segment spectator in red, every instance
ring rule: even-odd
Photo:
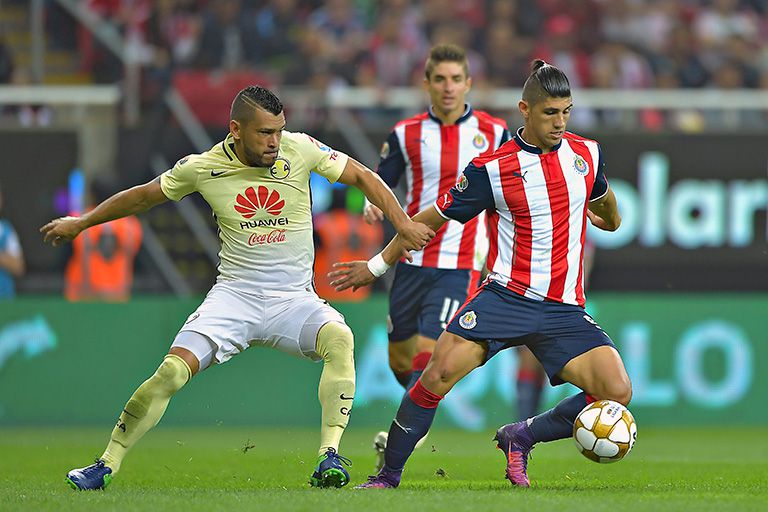
[[[591,67],[589,55],[579,46],[577,27],[573,17],[561,13],[546,20],[544,28],[544,37],[540,38],[539,45],[534,52],[537,57],[550,63],[569,77],[571,87],[576,90],[590,86]]]

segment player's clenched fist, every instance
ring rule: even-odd
[[[54,247],[66,242],[73,240],[82,230],[79,217],[66,216],[54,220],[41,227],[40,231],[44,236],[44,242],[51,242]]]
[[[398,233],[403,249],[408,251],[415,250],[421,250],[435,236],[435,232],[428,226],[422,223],[410,221],[402,228],[398,229]]]

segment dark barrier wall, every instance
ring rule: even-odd
[[[598,271],[591,286],[603,290],[768,290],[768,235],[766,217],[768,206],[768,150],[764,136],[668,135],[656,136],[598,135],[597,140],[601,142],[609,181],[617,196],[623,218],[622,227],[615,233],[590,231],[600,248]]]
[[[589,309],[621,349],[634,385],[634,400],[630,407],[640,422],[647,424],[768,424],[768,348],[766,344],[768,295],[629,295],[605,294],[594,297]],[[127,304],[71,304],[58,299],[26,299],[0,304],[0,425],[33,424],[102,424],[108,429],[134,389],[155,370],[180,325],[197,305],[197,300],[137,299]],[[226,363],[201,373],[174,398],[163,422],[178,425],[313,425],[318,422],[317,385],[321,366],[268,349],[254,348]],[[356,335],[357,390],[352,425],[386,427],[394,414],[402,392],[387,368],[385,299],[379,295],[363,303],[339,305]],[[472,429],[490,429],[513,418],[515,352],[507,349],[459,384],[444,402],[437,423]],[[563,386],[548,389],[545,400],[551,405],[574,389]]]
[[[18,233],[28,268],[37,271],[47,271],[56,266],[61,258],[61,250],[43,250],[38,229],[52,218],[67,213],[66,191],[68,175],[77,166],[77,137],[73,131],[26,131],[2,131],[0,138],[0,152],[3,156],[3,163],[0,172],[0,185],[3,195],[3,203],[0,216],[10,220]]]

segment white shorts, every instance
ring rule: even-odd
[[[215,284],[197,310],[189,316],[179,332],[192,331],[207,337],[215,347],[214,361],[222,363],[250,347],[257,345],[271,347],[295,356],[317,361],[321,358],[315,352],[316,336],[321,327],[331,321],[344,322],[344,317],[313,291],[304,291],[276,296],[266,296],[245,291],[239,286],[227,282]],[[205,353],[198,354],[200,344],[184,343],[183,336],[172,345],[189,349],[201,360]]]

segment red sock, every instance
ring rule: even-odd
[[[414,357],[412,361],[412,367],[413,371],[423,371],[432,356],[432,352],[418,352]]]
[[[433,393],[425,388],[421,383],[421,379],[420,378],[409,392],[409,395],[412,401],[417,405],[424,408],[432,409],[436,408],[443,397]]]

